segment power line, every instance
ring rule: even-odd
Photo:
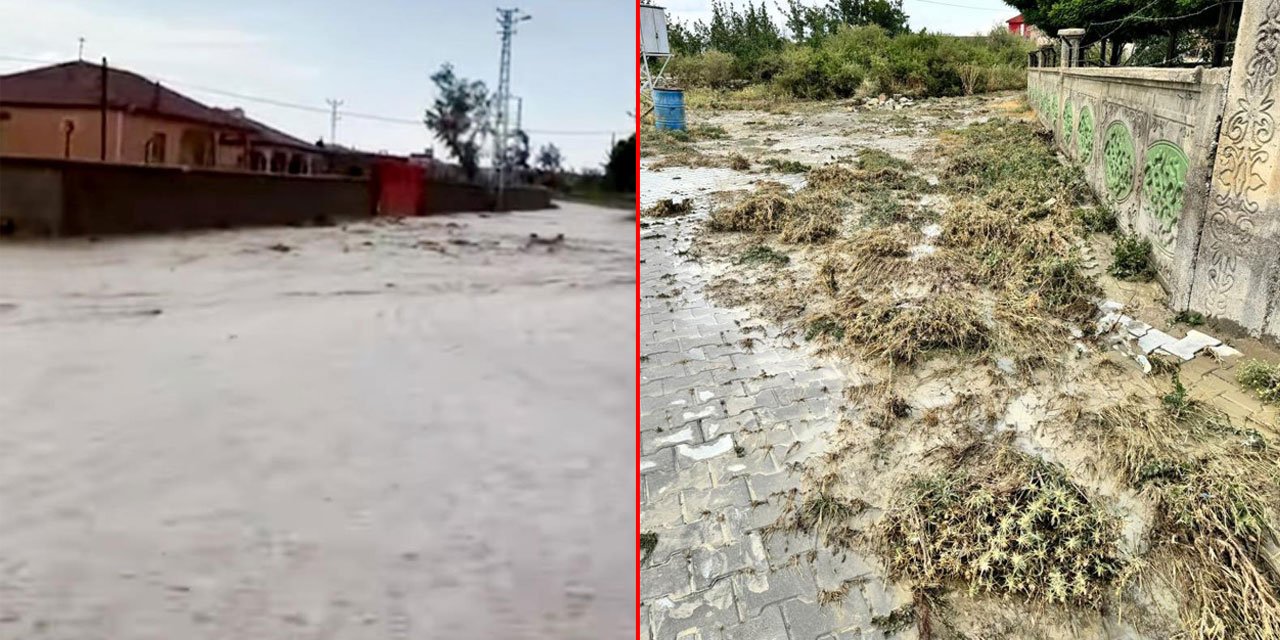
[[[151,77],[152,80],[168,85],[211,94],[231,97],[236,99],[331,116],[335,113],[334,109],[297,103],[194,84],[169,78]],[[337,116],[349,118],[420,127],[424,126],[424,120],[349,111],[336,111]],[[587,136],[601,136],[619,133],[630,133],[630,130],[553,130],[525,129],[526,133],[534,135]],[[56,64],[62,61],[7,55],[0,55],[1,60],[40,64]]]
[[[943,2],[936,0],[912,0],[912,1],[965,9],[984,11],[991,11],[996,12],[1007,13],[1011,10],[1007,7],[1001,8],[981,7]]]

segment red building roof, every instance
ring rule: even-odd
[[[0,105],[42,107],[63,107],[100,108],[102,96],[102,66],[81,61],[74,61],[0,76]],[[224,112],[207,106],[134,73],[109,67],[107,73],[107,102],[109,108],[124,110],[199,122],[244,130],[253,128],[237,121]]]
[[[1025,23],[1025,19],[1021,13],[1016,16],[1006,21],[1009,26],[1019,25]]]

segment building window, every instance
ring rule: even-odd
[[[262,152],[254,150],[249,153],[249,169],[254,172],[263,172],[267,170],[267,160],[265,156]]]
[[[209,166],[213,164],[214,158],[214,140],[211,132],[195,130],[185,130],[181,137],[179,162],[184,165],[191,166]]]
[[[166,160],[166,154],[167,138],[166,134],[157,132],[152,135],[145,145],[145,162],[148,164],[164,164]]]
[[[290,156],[288,167],[288,173],[292,175],[299,175],[305,173],[305,166],[303,156],[296,154]]]
[[[272,154],[270,164],[270,171],[273,173],[284,173],[287,167],[287,156],[285,153],[276,151]]]

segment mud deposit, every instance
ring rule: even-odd
[[[1108,638],[1243,637],[1241,611],[1276,615],[1265,587],[1236,600],[1254,608],[1212,605],[1197,577],[1230,575],[1230,562],[1185,558],[1185,551],[1235,539],[1231,532],[1211,541],[1176,525],[1176,507],[1158,490],[1125,472],[1120,447],[1141,450],[1140,416],[1198,435],[1155,440],[1206,479],[1230,475],[1235,461],[1259,466],[1238,476],[1266,505],[1274,504],[1277,458],[1266,450],[1245,450],[1235,433],[1276,440],[1277,414],[1232,387],[1234,360],[1200,354],[1152,364],[1130,345],[1148,330],[1190,340],[1189,327],[1176,325],[1159,284],[1119,282],[1107,275],[1113,239],[1080,229],[1076,216],[1093,202],[1026,122],[1029,114],[1016,94],[930,101],[889,112],[842,104],[806,104],[802,116],[743,111],[694,114],[686,138],[654,138],[642,164],[642,204],[690,199],[691,212],[642,219],[641,335],[642,530],[657,536],[657,549],[641,576],[642,615],[654,639],[682,638],[694,628],[786,632],[793,638]],[[995,493],[1040,482],[1082,499],[1072,510],[1103,522],[1089,547],[1077,539],[1027,555],[1037,561],[1054,558],[1044,581],[1025,581],[1020,550],[1011,573],[993,581],[1006,543],[1008,511],[1029,510],[1018,526],[1029,532],[1044,502],[998,507],[989,521],[964,522]],[[1009,254],[971,250],[1003,233],[1035,228],[1041,247],[1068,266],[1062,280],[1028,285],[1000,274]],[[955,159],[1013,130],[1038,174],[986,194],[983,183],[1012,144],[963,164]],[[998,460],[1014,461],[1027,474],[976,481]],[[703,468],[683,458],[702,450],[737,452]],[[1275,556],[1264,544],[1248,548],[1262,576]],[[1196,619],[1212,619],[1218,609],[1236,626],[1218,634]],[[1125,327],[1097,320],[1109,303],[1124,311]],[[1131,402],[1146,409],[1116,413],[1102,426],[1087,419]],[[933,520],[952,499],[968,501],[953,520]],[[1062,568],[1089,564],[1106,570],[1075,571],[1068,591]],[[981,228],[983,217],[1016,210],[1015,216]],[[682,550],[693,582],[679,582]],[[969,546],[998,550],[992,556],[966,555]],[[1269,357],[1237,335],[1231,344]],[[1196,496],[1210,503],[1222,496],[1205,490]],[[1039,544],[1040,534],[1026,533],[1019,541]]]
[[[634,226],[613,210],[564,203],[559,210],[498,216],[471,214],[324,228],[286,228],[0,246],[0,638],[398,638],[625,639],[634,637],[634,475]],[[526,247],[530,233],[567,236],[563,245]]]

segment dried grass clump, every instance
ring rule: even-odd
[[[1269,364],[1255,359],[1247,361],[1241,364],[1236,378],[1240,384],[1256,393],[1260,399],[1266,402],[1280,402],[1280,365]]]
[[[973,204],[957,207],[945,214],[942,221],[943,241],[948,245],[972,256],[980,263],[981,277],[995,289],[1006,289],[1033,296],[1044,308],[1077,320],[1093,313],[1093,301],[1101,292],[1094,278],[1085,274],[1072,233],[1051,222],[1028,222],[1018,213],[996,210]]]
[[[1199,402],[1183,398],[1173,403],[1168,397],[1160,407],[1133,401],[1083,416],[1080,424],[1092,435],[1130,486],[1141,490],[1157,509],[1150,538],[1159,550],[1173,556],[1173,576],[1183,589],[1182,621],[1194,638],[1222,638],[1272,639],[1280,637],[1280,558],[1269,557],[1277,547],[1276,519],[1280,508],[1280,457],[1256,431],[1234,428],[1224,415]]]
[[[814,188],[834,190],[845,192],[858,191],[862,192],[886,190],[923,191],[929,186],[926,181],[913,171],[908,163],[879,152],[890,160],[876,160],[869,162],[862,159],[866,154],[865,150],[861,155],[857,169],[837,164],[826,165],[809,170],[807,177],[808,185]]]
[[[902,258],[910,255],[908,244],[904,238],[905,231],[901,229],[885,228],[879,228],[860,231],[852,240],[850,247],[858,256],[885,258]]]
[[[974,300],[946,294],[918,301],[900,302],[884,299],[853,305],[845,310],[850,319],[843,325],[847,338],[867,358],[898,364],[909,364],[932,352],[981,353],[993,344],[993,331],[982,316]]]
[[[671,217],[685,215],[691,212],[693,208],[693,202],[690,198],[678,201],[671,199],[662,199],[644,211],[643,215],[649,217]]]
[[[1017,451],[1010,446],[996,445],[955,470],[913,480],[876,531],[892,577],[911,580],[916,590],[938,589],[955,584],[965,585],[971,594],[986,593],[1018,597],[1035,602],[1101,607],[1108,593],[1125,586],[1133,569],[1119,551],[1121,520],[1101,507],[1079,486],[1069,480],[1062,468]]]
[[[848,167],[836,164],[830,164],[810,169],[806,177],[806,183],[809,188],[848,191],[857,189],[862,176],[857,171]]]
[[[814,487],[802,495],[794,491],[790,493],[777,520],[763,528],[763,533],[767,536],[782,532],[796,533],[814,536],[819,540],[838,548],[851,549],[860,537],[852,521],[867,510],[870,505],[859,498],[846,498],[836,495],[832,488],[836,478],[830,475],[820,479]]]
[[[980,197],[996,198],[992,202],[1010,202],[1024,207],[1037,206],[1056,198],[1054,212],[1067,211],[1088,197],[1089,191],[1080,169],[1064,165],[1057,160],[1051,138],[1038,130],[1033,123],[997,119],[967,127],[949,134],[944,145],[947,161],[941,182],[951,190]]]
[[[841,218],[840,212],[832,199],[823,195],[805,191],[793,194],[777,189],[759,190],[735,204],[717,209],[710,218],[708,226],[712,231],[729,232],[779,233],[781,241],[791,243],[808,243],[822,241],[837,234]]]

